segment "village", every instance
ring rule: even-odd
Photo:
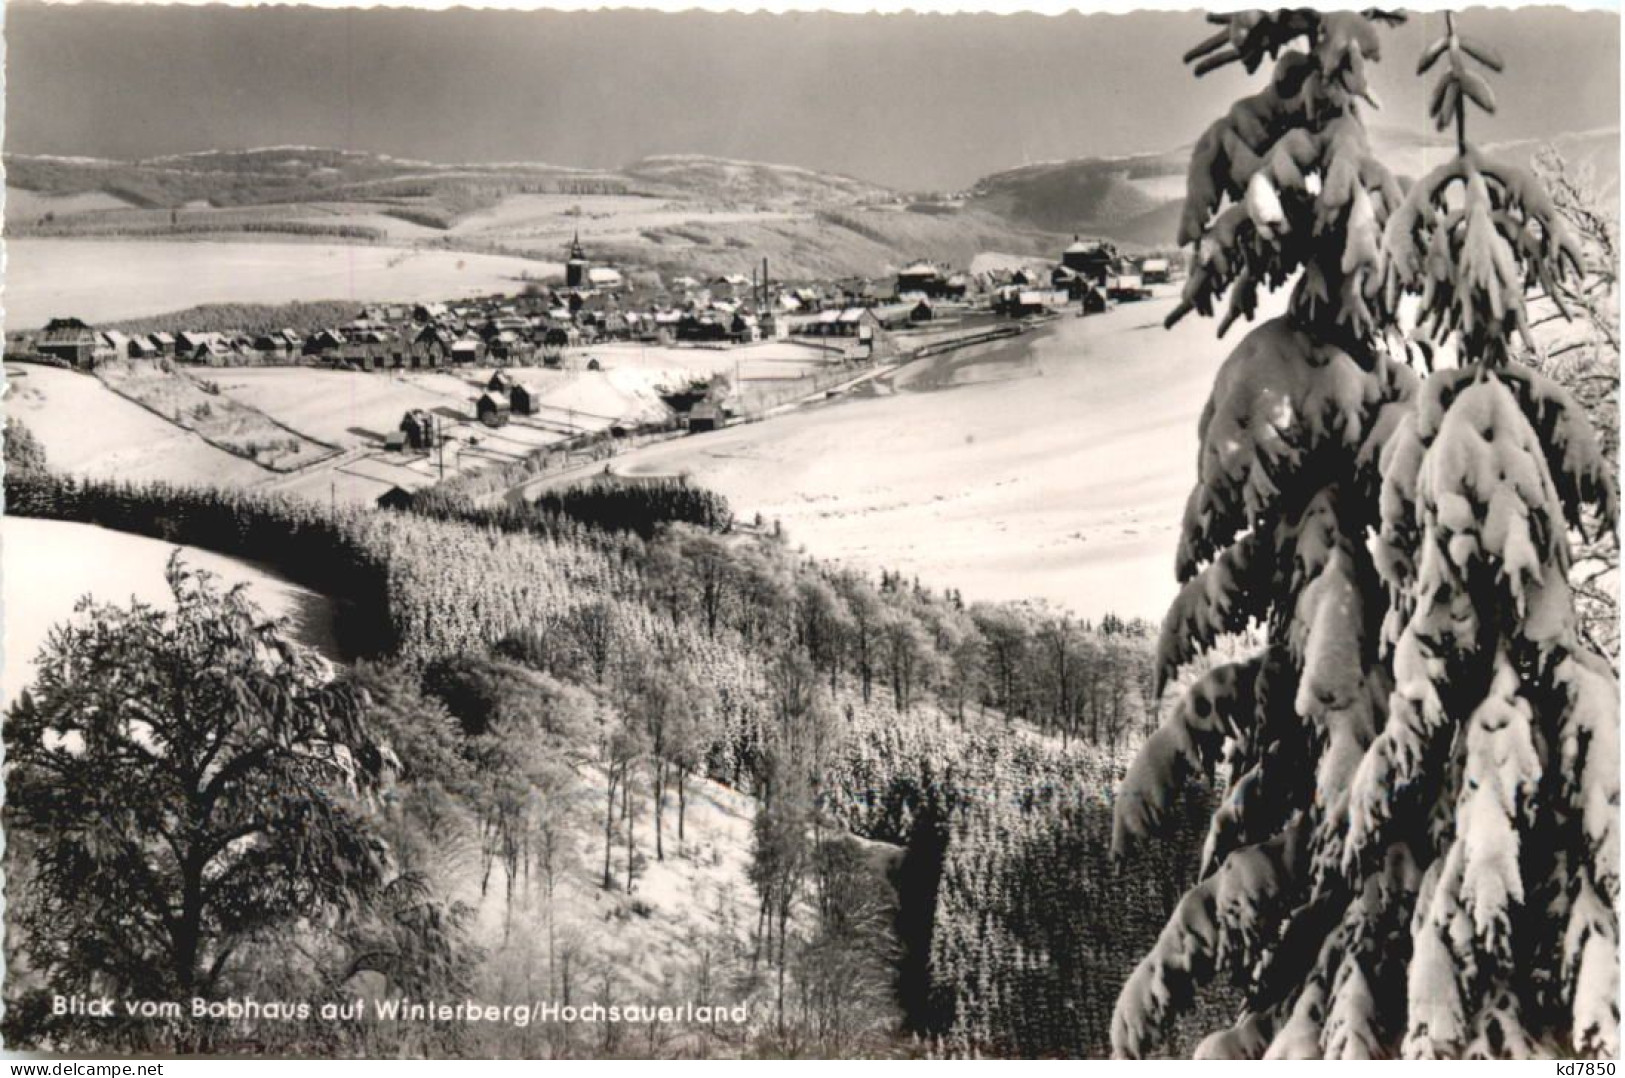
[[[176,324],[144,332],[94,326],[72,316],[56,317],[40,330],[8,335],[8,358],[91,373],[109,388],[225,449],[271,467],[266,484],[292,492],[395,506],[447,478],[516,465],[613,474],[608,459],[626,445],[718,429],[866,390],[903,364],[1019,335],[1062,316],[1087,316],[1148,297],[1174,274],[1168,258],[1125,256],[1107,241],[1078,236],[1050,262],[986,254],[965,270],[918,260],[885,280],[777,281],[766,259],[749,275],[660,278],[594,262],[577,235],[569,246],[562,281],[527,281],[518,292],[457,301],[366,305],[341,324],[233,331]],[[237,421],[232,438],[211,439],[222,409]],[[273,441],[241,434],[245,427],[270,429]]]

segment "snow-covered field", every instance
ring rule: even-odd
[[[6,516],[0,518],[0,568],[4,605],[4,659],[0,666],[0,703],[9,704],[33,679],[36,659],[51,627],[72,618],[76,602],[87,593],[99,602],[128,606],[132,596],[148,604],[168,606],[169,593],[163,572],[176,545],[90,525]],[[255,565],[195,548],[181,547],[187,565],[214,573],[226,587],[247,582],[251,599],[267,613],[288,618],[297,637],[333,656],[332,606],[326,598],[276,576]]]
[[[496,291],[516,292],[523,277],[542,278],[563,272],[558,264],[493,255],[315,243],[136,241],[21,238],[8,241],[4,306],[7,329],[34,328],[57,316],[75,316],[90,322],[142,317],[215,302],[279,303],[299,300],[414,301],[452,298]]]
[[[48,214],[60,216],[127,209],[132,205],[128,201],[103,191],[94,191],[68,195],[46,194],[9,186],[5,190],[5,209],[7,216],[22,220],[38,218]]]
[[[424,380],[378,373],[288,367],[230,368],[209,372],[209,377],[225,395],[257,408],[283,424],[309,436],[343,446],[376,445],[396,429],[407,410],[449,408],[466,415],[480,390],[458,378],[446,386],[426,384]]]
[[[793,341],[774,340],[726,348],[664,346],[635,343],[613,343],[589,346],[580,354],[597,359],[606,369],[637,368],[668,377],[688,375],[701,377],[722,374],[740,381],[772,381],[797,379],[811,372],[827,368],[839,357],[827,350]]]
[[[5,412],[23,422],[43,445],[50,465],[56,470],[103,479],[149,480],[158,479],[181,483],[247,486],[270,479],[274,473],[246,459],[227,452],[117,394],[93,376],[50,367],[7,364]]]
[[[1191,316],[1170,332],[1160,328],[1172,300],[1158,298],[1085,320],[1069,316],[1029,341],[1028,355],[999,352],[991,370],[955,372],[961,386],[930,392],[908,392],[839,404],[644,449],[618,460],[618,472],[687,473],[728,497],[741,514],[781,519],[793,541],[819,557],[916,574],[929,585],[959,587],[968,599],[1048,599],[1092,617],[1110,611],[1158,619],[1177,589],[1172,567],[1178,523],[1195,471],[1197,421],[1215,371],[1235,340],[1216,341],[1213,321]]]

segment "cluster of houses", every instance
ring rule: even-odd
[[[769,281],[765,261],[759,275],[724,275],[705,281],[683,275],[656,289],[632,287],[617,269],[591,265],[577,239],[571,244],[563,287],[530,286],[521,294],[451,302],[368,306],[348,322],[301,333],[290,329],[245,333],[176,330],[137,334],[98,330],[75,318],[57,318],[32,337],[11,342],[14,350],[48,356],[82,369],[113,359],[173,359],[208,365],[314,362],[365,370],[434,368],[455,365],[554,365],[566,349],[612,339],[722,346],[773,337],[865,338],[877,330],[895,331],[933,321],[941,309],[986,310],[1018,318],[1077,304],[1087,313],[1150,294],[1148,285],[1171,279],[1168,259],[1148,258],[1134,264],[1107,242],[1075,238],[1056,264],[972,275],[922,260],[905,266],[892,282],[851,279],[800,285]]]
[[[1168,258],[1146,257],[1137,262],[1120,254],[1111,243],[1101,240],[1086,240],[1078,236],[1062,253],[1060,261],[1046,268],[1020,267],[1003,273],[991,285],[993,311],[1013,317],[1025,317],[1078,304],[1084,314],[1102,313],[1110,303],[1133,302],[1151,297],[1150,285],[1170,282],[1174,273]]]

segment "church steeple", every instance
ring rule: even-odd
[[[566,286],[572,288],[582,288],[587,286],[588,278],[588,261],[579,240],[579,230],[577,229],[573,237],[569,250],[569,257],[566,269]]]

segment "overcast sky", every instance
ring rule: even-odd
[[[134,157],[216,148],[307,143],[445,161],[528,160],[611,168],[654,153],[693,152],[804,165],[910,189],[959,187],[998,169],[1035,161],[1169,149],[1187,143],[1251,81],[1239,72],[1194,80],[1179,66],[1179,54],[1209,30],[1197,14],[1025,16],[664,14],[645,12],[511,12],[277,8],[51,6],[24,2],[5,5],[7,151]],[[1619,125],[1619,15],[1532,9],[1469,12],[1465,25],[1505,53],[1510,71],[1496,81],[1501,114],[1477,127],[1480,139],[1522,138]],[[1423,125],[1426,87],[1413,77],[1416,56],[1443,16],[1427,14],[1388,34],[1376,85],[1385,107],[1378,123],[1417,128]]]

